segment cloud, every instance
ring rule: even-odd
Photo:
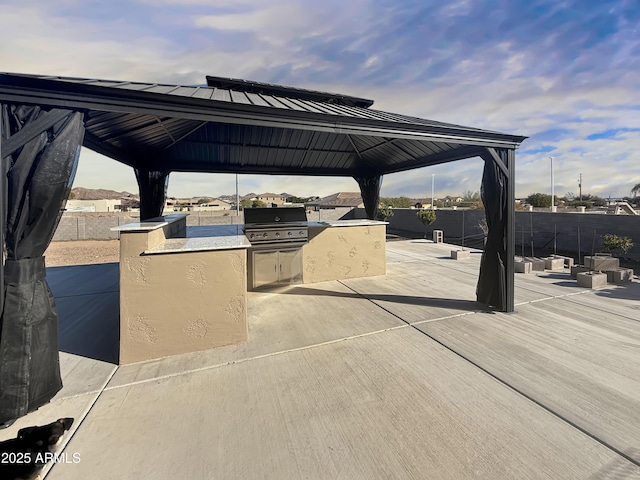
[[[555,156],[557,189],[574,189],[578,173],[583,172],[588,193],[626,195],[631,185],[640,182],[640,164],[637,160],[640,101],[638,78],[640,71],[640,10],[634,2],[614,0],[592,2],[537,0],[463,0],[454,2],[371,0],[314,2],[306,0],[236,0],[216,3],[209,0],[149,0],[104,2],[68,0],[57,2],[6,0],[0,7],[0,25],[5,41],[0,43],[0,62],[4,71],[185,84],[203,83],[206,74],[250,79],[355,95],[376,100],[374,108],[419,117],[530,136],[517,153],[517,196],[549,189],[548,155]],[[383,183],[383,194],[423,196],[430,193],[431,173],[435,173],[439,192],[444,195],[479,189],[482,161],[475,159],[386,177]],[[256,191],[289,191],[301,195],[326,195],[338,190],[356,190],[352,179],[245,177]],[[114,190],[137,188],[129,167],[102,169],[95,154],[83,154],[76,182],[112,182]],[[231,193],[236,182],[214,174],[203,183],[189,175],[173,174],[169,191],[213,188],[196,194]]]

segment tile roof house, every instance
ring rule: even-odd
[[[281,194],[272,193],[266,192],[268,193],[263,193],[256,196],[257,199],[269,205],[275,204],[277,205],[281,205],[286,202],[287,197]]]
[[[364,208],[364,204],[360,192],[339,192],[334,194],[333,194],[305,204],[306,208],[312,208],[315,210],[343,207],[360,208]]]

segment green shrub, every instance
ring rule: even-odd
[[[617,235],[613,234],[605,234],[603,237],[603,247],[604,251],[613,254],[622,252],[622,253],[626,254],[629,249],[633,247],[633,244],[630,238],[626,237],[621,237]]]
[[[537,208],[543,208],[550,207],[552,203],[551,195],[540,193],[535,193],[528,196],[526,200],[527,204],[531,205]]]
[[[398,197],[380,197],[380,204],[388,206],[395,208],[410,208],[412,205],[411,201],[408,197],[404,196]]]
[[[418,218],[425,226],[433,224],[436,220],[436,214],[434,210],[430,209],[422,209],[417,212],[417,216]]]
[[[576,207],[583,206],[587,209],[589,209],[593,208],[593,204],[591,202],[583,201],[576,201],[571,203],[571,206]]]
[[[377,216],[380,220],[385,221],[389,218],[393,216],[394,214],[393,210],[391,206],[382,206],[378,209],[378,213]]]

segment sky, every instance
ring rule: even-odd
[[[582,172],[583,192],[606,197],[624,197],[640,179],[640,5],[637,0],[451,0],[446,2],[429,0],[134,0],[130,1],[56,0],[0,0],[0,71],[189,85],[204,84],[206,75],[238,78],[353,95],[376,100],[372,108],[428,119],[528,136],[516,153],[516,197],[551,192],[551,163],[553,163],[555,194],[578,193],[578,178]],[[385,176],[382,186],[382,196],[430,197],[433,175],[436,197],[480,190],[482,161],[477,158]],[[340,191],[359,191],[354,179],[239,175],[239,193],[285,192],[299,196],[325,196]],[[135,177],[130,168],[83,148],[74,186],[137,192]],[[215,196],[235,193],[235,175],[171,173],[169,184],[169,196]]]

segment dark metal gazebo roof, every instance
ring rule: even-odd
[[[84,110],[86,120],[84,146],[133,167],[166,172],[175,171],[352,176],[392,173],[480,155],[488,147],[514,149],[527,137],[477,129],[369,109],[373,101],[356,97],[218,77],[207,77],[209,86],[187,86],[5,73],[0,73],[0,101],[45,105]]]
[[[264,174],[352,176],[359,184],[368,218],[376,218],[382,175],[478,156],[486,162],[482,181],[489,233],[478,286],[478,300],[511,312],[514,307],[513,289],[515,150],[526,137],[444,123],[369,109],[373,101],[358,97],[220,77],[207,77],[208,86],[187,86],[36,75],[0,73],[0,105],[22,108],[41,109],[26,125],[11,124],[15,132],[9,135],[2,146],[2,158],[17,154],[22,146],[71,116],[82,116],[83,134],[80,139],[83,145],[133,167],[140,187],[142,219],[155,217],[162,212],[169,173],[174,171]]]
[[[158,216],[163,210],[169,173],[176,171],[352,176],[358,183],[369,219],[377,215],[382,175],[475,156],[484,158],[482,190],[489,232],[481,264],[476,297],[479,303],[508,312],[514,311],[515,187],[515,150],[525,137],[431,121],[369,109],[373,101],[361,98],[241,80],[207,77],[208,87],[186,86],[0,73],[0,243],[6,254],[0,269],[0,305],[2,329],[0,348],[4,360],[0,365],[0,428],[50,400],[61,387],[57,345],[57,316],[45,278],[44,252],[53,235],[78,161],[79,146],[83,145],[133,167],[140,188],[142,221]],[[24,298],[33,300],[26,309]]]

